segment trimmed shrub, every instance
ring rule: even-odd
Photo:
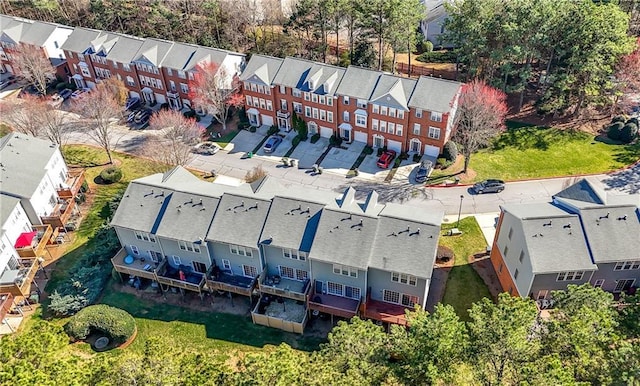
[[[191,109],[189,110],[184,112],[183,115],[186,118],[195,118],[196,116],[197,115],[195,110]]]
[[[278,133],[280,131],[278,127],[274,125],[273,125],[269,128],[268,133],[268,135],[274,135]]]
[[[292,145],[293,147],[297,146],[300,142],[301,141],[301,137],[299,136],[295,136],[292,140]]]
[[[413,162],[416,163],[420,162],[421,158],[422,158],[420,154],[419,153],[415,153],[413,156]]]
[[[163,103],[162,103],[160,107],[161,110],[168,110],[169,108],[169,103],[165,103],[167,102]]]
[[[609,138],[616,140],[619,140],[621,131],[624,126],[624,122],[617,122],[613,123],[609,126],[607,134]]]
[[[317,133],[312,136],[311,137],[310,141],[313,145],[314,144],[320,139],[320,135],[321,134]]]
[[[611,123],[613,123],[620,122],[625,123],[626,119],[625,120],[624,116],[616,116],[612,119]]]
[[[251,133],[255,133],[257,130],[257,128],[253,126],[249,126],[249,129],[248,129]]]
[[[629,122],[622,129],[619,134],[619,139],[625,143],[629,143],[633,141],[637,135],[638,133],[638,127],[636,124]]]
[[[373,148],[371,146],[367,145],[366,147],[365,145],[364,151],[363,149],[364,154],[368,155],[373,154]]]
[[[101,179],[105,182],[103,183],[109,184],[117,182],[121,180],[122,176],[122,172],[120,168],[114,166],[110,166],[110,167],[105,168],[100,174]]]
[[[342,142],[342,138],[338,137],[335,134],[330,137],[330,144],[336,147],[338,147],[340,146]]]
[[[399,157],[395,159],[394,163],[394,167],[399,167],[402,161],[403,160]]]
[[[74,340],[84,340],[93,333],[98,333],[106,335],[109,339],[117,345],[124,343],[134,334],[136,327],[135,319],[128,313],[124,310],[106,305],[101,304],[91,306],[84,309],[71,318],[64,328],[68,335]]]
[[[445,169],[450,166],[451,166],[452,163],[451,162],[446,160],[446,158],[441,158],[443,157],[439,158],[438,157],[436,165],[440,167],[441,169]]]
[[[444,157],[447,161],[451,162],[455,162],[456,159],[458,155],[458,149],[456,143],[452,141],[447,141],[449,142],[446,142],[443,148],[442,157]]]
[[[403,160],[407,160],[409,157],[407,153],[405,152],[401,152],[398,159],[402,161]]]
[[[442,51],[424,52],[415,59],[422,62],[431,63],[456,63],[457,54],[453,51],[446,51]]]

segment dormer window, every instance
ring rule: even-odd
[[[308,83],[308,85],[311,91],[312,90],[316,87],[314,87],[315,85],[313,80],[309,80]]]

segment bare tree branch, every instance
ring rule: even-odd
[[[186,118],[180,112],[172,110],[162,110],[150,119],[149,125],[149,129],[156,130],[158,135],[155,135],[146,143],[144,152],[147,156],[161,163],[173,166],[178,165],[185,166],[193,159],[192,146],[197,143],[202,134],[203,130],[199,127],[194,119]]]
[[[40,98],[26,93],[21,99],[14,98],[9,100],[0,102],[1,121],[5,122],[15,130],[21,133],[37,137],[42,134],[41,124],[34,112],[41,108],[42,102]]]
[[[48,83],[55,78],[55,69],[42,50],[38,48],[31,48],[24,46],[20,46],[17,50],[12,53],[13,67],[16,74],[23,77],[31,84],[32,84],[41,95],[45,95]]]

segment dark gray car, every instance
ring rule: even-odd
[[[473,185],[473,189],[477,194],[488,193],[499,193],[503,191],[505,187],[504,181],[495,179],[487,179],[487,180],[477,183]]]
[[[415,178],[416,182],[421,183],[426,181],[432,169],[432,162],[428,160],[423,160],[420,164],[417,170]]]

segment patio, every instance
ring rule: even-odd
[[[369,298],[364,305],[364,317],[387,323],[402,325],[407,325],[405,311],[407,307],[401,305],[393,304],[381,301],[375,300]]]
[[[127,254],[126,250],[122,247],[118,252],[111,260],[114,267],[117,272],[130,275],[153,280],[156,280],[155,270],[158,264],[151,261],[141,259]]]
[[[310,287],[308,279],[304,281],[299,281],[286,278],[280,278],[278,283],[275,282],[272,277],[266,277],[259,285],[259,289],[262,293],[285,297],[300,301],[306,301],[306,295],[309,291]]]

